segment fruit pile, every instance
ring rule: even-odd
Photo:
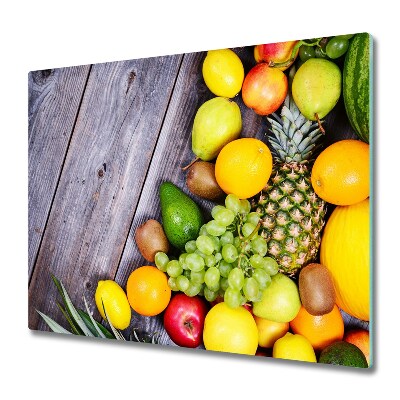
[[[366,33],[254,46],[255,65],[246,75],[240,57],[230,49],[208,51],[201,71],[206,85],[215,96],[200,106],[194,119],[191,140],[195,160],[182,169],[190,195],[172,182],[162,182],[159,188],[162,223],[152,218],[136,229],[135,239],[140,253],[149,264],[135,269],[128,278],[125,292],[115,281],[99,281],[95,297],[98,311],[114,331],[127,329],[131,321],[131,310],[142,316],[162,316],[164,328],[173,342],[184,347],[204,347],[209,350],[360,367],[369,367],[369,332],[365,329],[346,329],[342,312],[369,323],[370,264],[369,145],[369,37]],[[324,148],[324,118],[333,110],[341,95],[344,101],[348,118],[358,139],[340,140]],[[244,104],[266,119],[269,128],[264,140],[241,137],[242,125],[241,111],[235,100],[240,94]],[[207,199],[215,204],[209,215],[204,215],[195,198]],[[53,330],[59,328],[47,317],[42,315]]]

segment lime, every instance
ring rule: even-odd
[[[212,50],[208,51],[203,64],[202,71],[204,80],[209,90],[217,96],[223,97],[232,98],[240,92],[244,78],[244,70],[242,62],[235,52],[229,49],[222,49],[218,50]]]

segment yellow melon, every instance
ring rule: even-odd
[[[371,261],[370,248],[370,220],[369,197],[365,200],[350,206],[337,206],[329,218],[324,230],[320,250],[321,263],[327,267],[331,273],[334,283],[336,294],[336,303],[344,311],[352,316],[365,321],[369,321],[370,301],[370,265]]]

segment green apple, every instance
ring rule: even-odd
[[[289,322],[296,317],[301,307],[301,303],[298,288],[295,282],[291,278],[281,273],[279,273],[272,277],[270,285],[263,291],[261,300],[253,303],[253,314],[259,317],[267,319],[271,321],[280,322]]]

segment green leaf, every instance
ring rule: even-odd
[[[66,308],[70,314],[72,319],[73,319],[82,331],[84,335],[90,337],[95,337],[92,333],[88,328],[79,314],[75,308],[65,288],[61,281],[59,281],[53,274],[52,276],[53,280],[55,283],[62,296],[65,303]]]
[[[64,316],[69,324],[74,334],[77,335],[84,336],[82,331],[76,326],[74,322],[71,318],[67,312],[58,301],[57,304],[57,305]]]
[[[97,333],[96,337],[106,338],[106,337],[97,325],[89,309],[85,296],[83,296],[83,298],[86,310],[91,322]]]
[[[36,310],[50,328],[53,332],[58,333],[69,334],[73,334],[61,326],[56,322],[52,319],[38,310]]]
[[[80,315],[84,321],[85,323],[91,331],[96,337],[100,337],[97,332],[96,328],[95,327],[92,323],[88,313],[87,313],[81,309],[78,308],[77,310]],[[100,329],[107,339],[115,339],[114,335],[106,328],[100,323],[96,321],[95,321],[98,328]]]

